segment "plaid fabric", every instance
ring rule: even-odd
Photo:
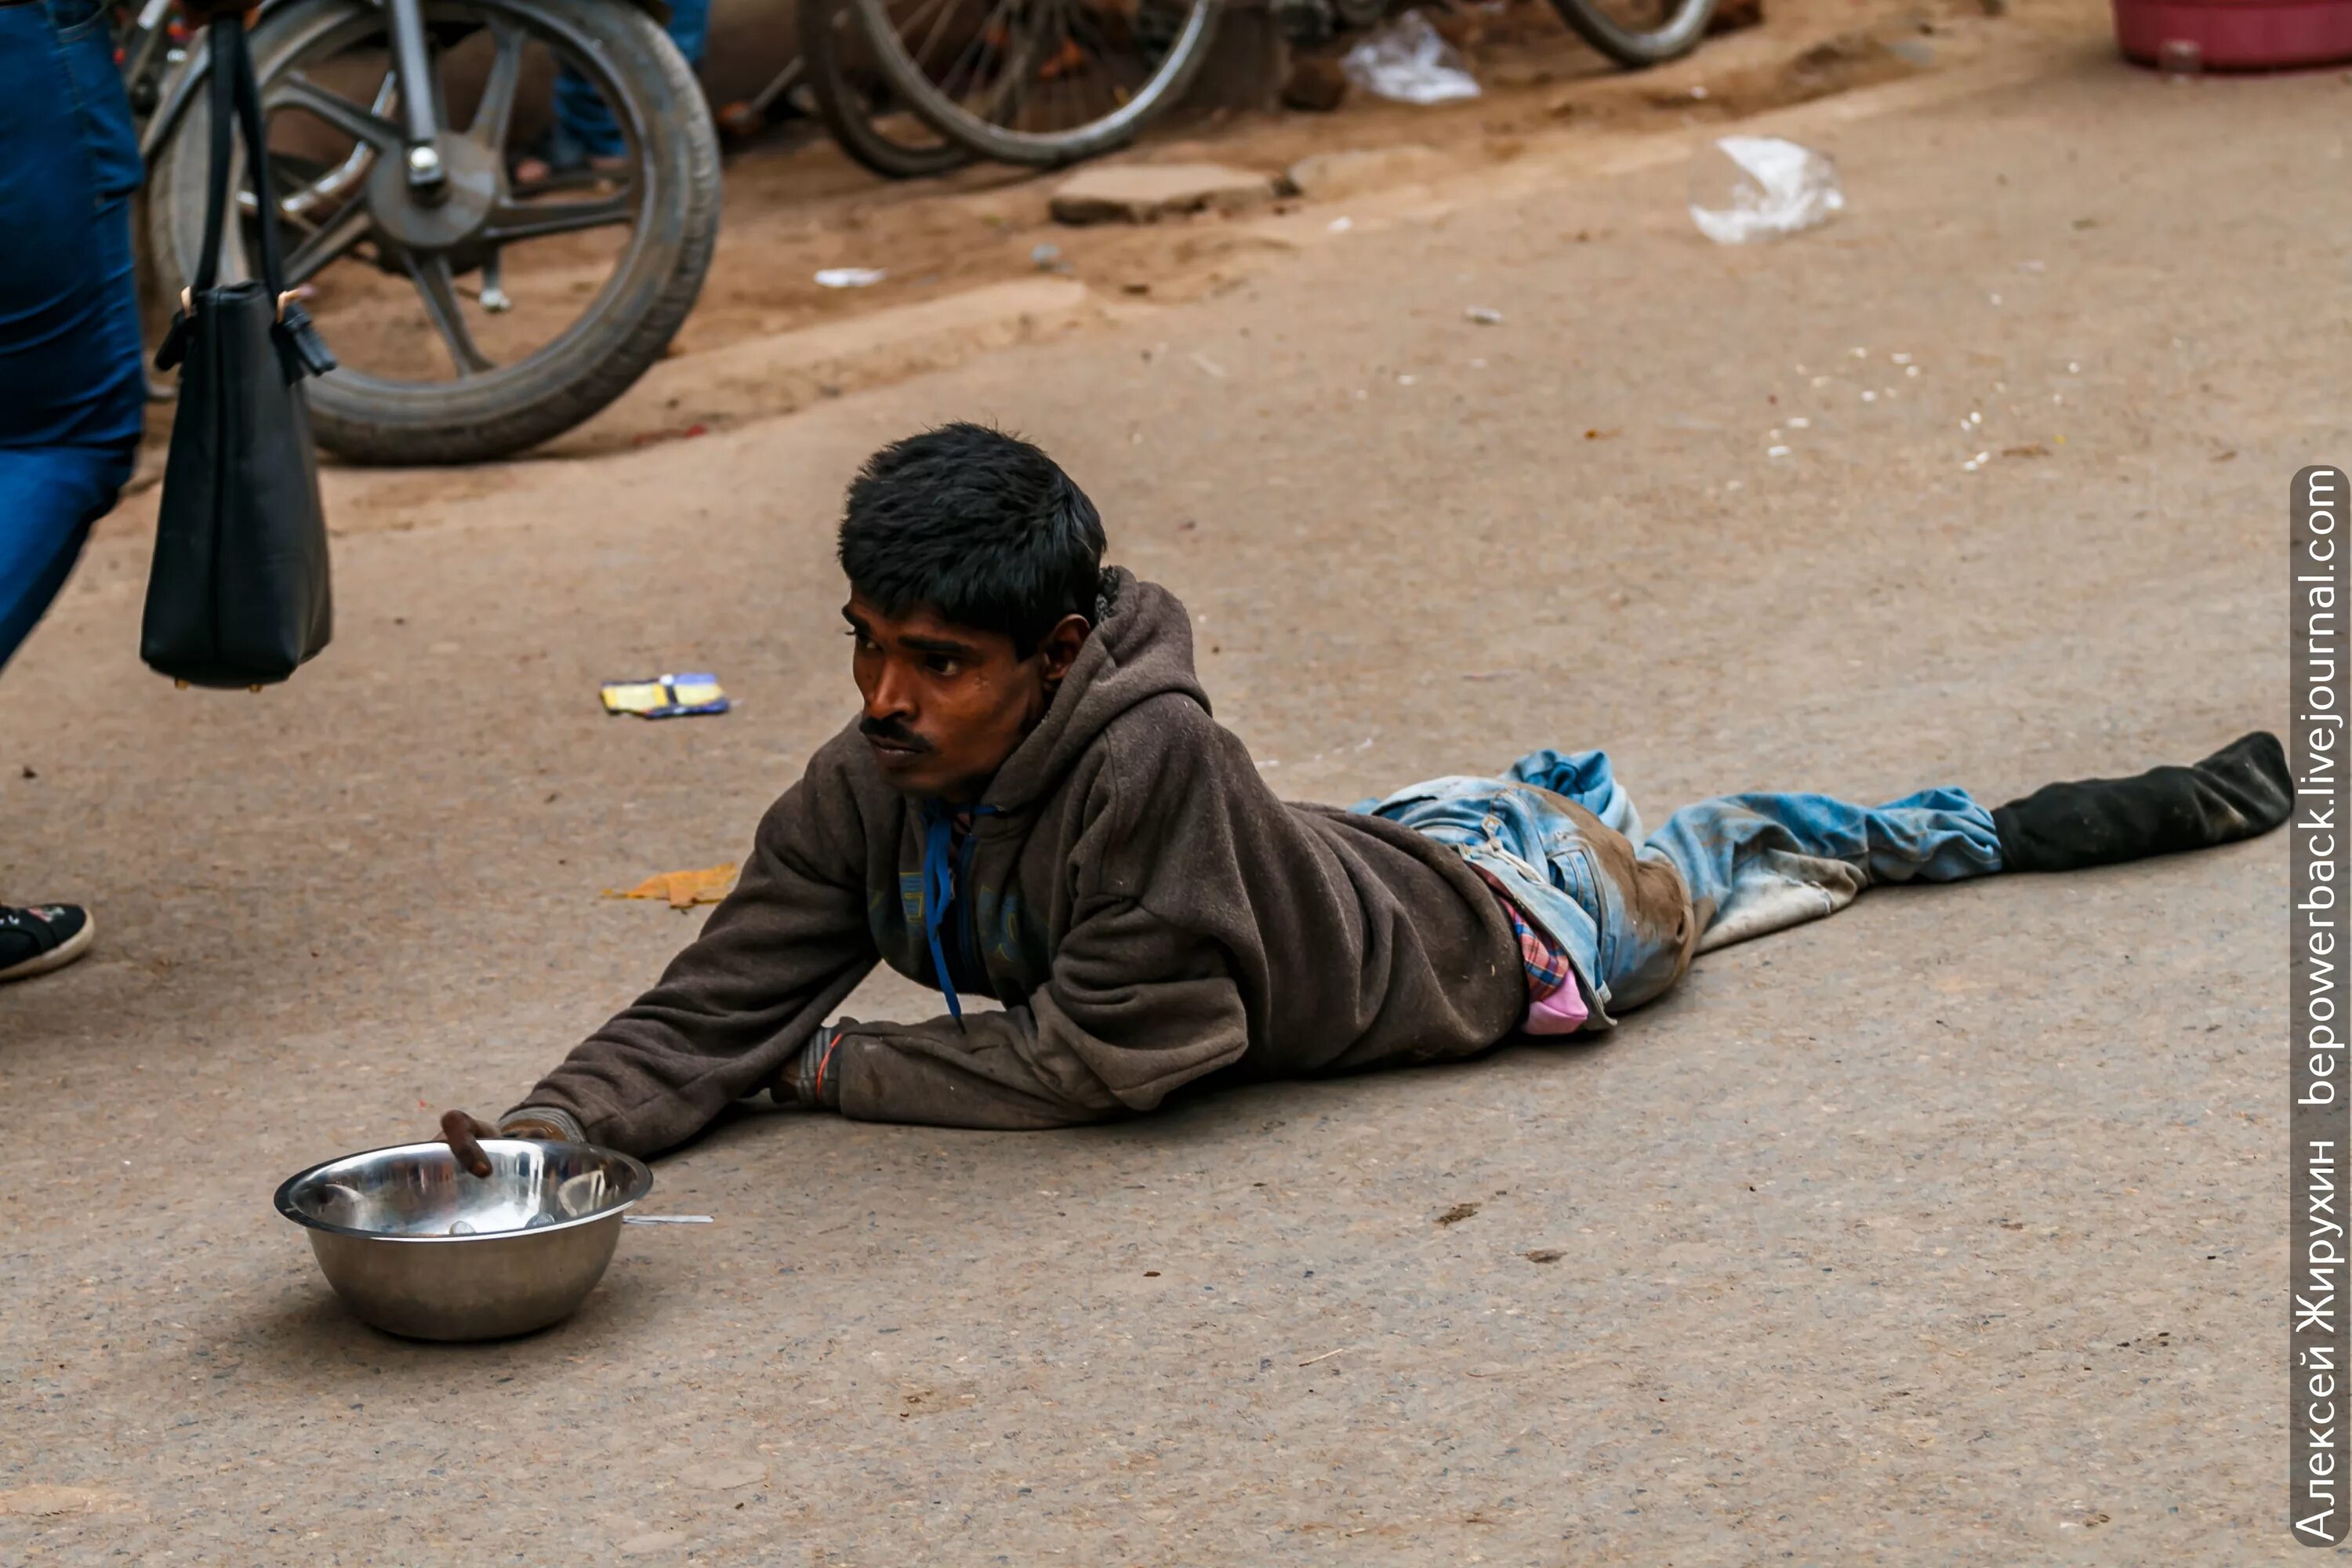
[[[1528,921],[1507,893],[1500,880],[1475,864],[1473,868],[1488,883],[1517,934],[1531,1003],[1556,994],[1572,983],[1572,972],[1566,954]]]

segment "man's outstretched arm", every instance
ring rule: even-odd
[[[861,832],[846,798],[819,799],[824,787],[814,769],[763,817],[737,887],[649,991],[588,1037],[538,1084],[499,1127],[526,1135],[576,1134],[626,1152],[649,1155],[694,1135],[731,1101],[771,1081],[878,961],[866,919]],[[445,1116],[443,1132],[470,1168],[482,1171],[476,1140],[493,1130],[464,1111]]]

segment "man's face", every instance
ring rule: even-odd
[[[1090,629],[1083,616],[1066,616],[1029,658],[1020,658],[1010,637],[949,622],[923,605],[894,617],[854,590],[843,612],[854,640],[853,671],[864,703],[860,728],[887,781],[906,795],[964,804],[976,802],[1001,766],[1045,713]]]

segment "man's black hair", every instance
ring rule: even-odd
[[[954,423],[901,440],[873,455],[851,486],[838,537],[839,560],[854,589],[895,616],[923,604],[951,622],[1008,636],[1025,658],[1066,615],[1095,616],[1106,538],[1097,509],[1081,489],[1040,448],[1013,436],[969,423]]]

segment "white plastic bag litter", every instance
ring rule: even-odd
[[[1480,86],[1468,71],[1462,57],[1417,10],[1408,10],[1367,36],[1343,57],[1342,69],[1349,81],[1360,89],[1387,100],[1424,106],[1479,97]]]
[[[1775,138],[1729,135],[1698,154],[1691,173],[1688,210],[1701,232],[1718,244],[1738,244],[1790,234],[1823,223],[1845,206],[1835,167],[1825,156],[1796,143]]]

